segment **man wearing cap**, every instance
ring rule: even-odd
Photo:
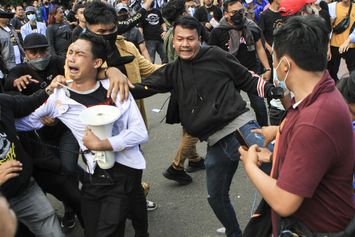
[[[39,33],[45,35],[46,35],[46,31],[47,27],[46,27],[45,23],[44,23],[37,21],[36,13],[36,9],[32,6],[28,6],[26,9],[26,16],[29,21],[21,27],[21,35],[23,39],[24,40],[28,34],[35,33]]]
[[[315,0],[282,0],[280,3],[279,11],[283,17],[285,17],[297,15],[310,15],[314,13],[311,7],[311,4],[317,1]]]
[[[25,55],[27,62],[16,66],[10,71],[8,76],[5,81],[5,90],[9,91],[13,90],[17,90],[27,95],[29,95],[41,88],[46,87],[55,76],[60,75],[64,75],[64,60],[56,56],[50,56],[48,49],[49,45],[45,35],[38,33],[31,33],[25,38],[24,43],[24,49]],[[20,85],[26,85],[23,87]],[[23,79],[25,78],[29,80]]]
[[[151,59],[147,49],[145,43],[143,35],[139,30],[137,27],[133,27],[133,28],[123,34],[126,40],[132,42],[138,48],[140,52],[147,60],[151,61]],[[130,15],[130,11],[126,4],[122,3],[120,3],[115,6],[116,12],[117,10],[118,20],[121,21],[125,21],[129,19]]]
[[[10,19],[15,15],[11,12],[0,10],[0,42],[1,56],[4,61],[8,71],[9,70],[12,69],[15,65],[21,63],[22,61],[22,56],[23,50],[22,48],[20,39],[14,28],[9,24]]]

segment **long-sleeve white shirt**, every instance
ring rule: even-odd
[[[109,141],[115,153],[115,158],[116,162],[129,167],[137,169],[145,169],[146,165],[145,159],[139,149],[139,144],[145,143],[148,139],[148,133],[138,108],[131,94],[129,97],[124,103],[117,102],[116,105],[120,111],[120,116],[113,126],[112,137],[108,138]],[[45,116],[49,116],[61,120],[72,132],[79,144],[82,150],[87,150],[83,143],[83,138],[86,126],[80,121],[79,116],[80,114],[86,107],[67,96],[64,89],[56,89],[44,104],[28,116],[20,119],[16,121],[16,129],[19,131],[26,131],[38,129],[42,127],[41,118]],[[88,167],[87,172],[93,173],[96,165],[93,155],[90,153],[85,155]],[[109,85],[108,79],[101,81],[104,88],[107,89]]]

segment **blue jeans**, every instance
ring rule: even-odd
[[[230,185],[238,166],[240,154],[238,152],[239,144],[234,134],[230,134],[220,140],[212,146],[208,146],[205,162],[208,197],[208,201],[216,216],[226,229],[226,235],[230,237],[236,237],[243,236],[233,207],[230,201],[229,194]]]
[[[36,237],[64,237],[59,221],[57,217],[54,209],[45,195],[35,181],[31,178],[27,188],[23,192],[18,194],[17,196],[13,197],[8,200],[11,207],[15,213],[19,221],[26,225]]]
[[[152,63],[155,63],[155,59],[156,51],[159,55],[162,63],[166,63],[167,62],[166,55],[163,44],[163,41],[159,40],[147,40],[145,41],[146,47],[147,49],[151,59]]]

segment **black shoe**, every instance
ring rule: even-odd
[[[205,169],[204,160],[204,159],[200,158],[202,159],[197,162],[193,162],[189,161],[188,164],[187,169],[186,167],[186,172],[190,173]]]
[[[61,218],[60,223],[63,230],[66,233],[74,229],[76,225],[76,216],[74,212],[70,211],[66,212],[65,212],[64,216]]]
[[[165,177],[168,179],[173,180],[179,183],[180,184],[184,185],[188,184],[192,182],[192,177],[187,174],[184,170],[180,170],[174,169],[171,165],[167,170],[162,173],[164,177]]]

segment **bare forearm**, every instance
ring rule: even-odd
[[[270,67],[267,57],[266,53],[264,49],[265,48],[259,47],[257,47],[257,50],[258,56],[260,60],[260,61],[265,69],[269,69]]]
[[[265,46],[269,53],[272,54],[272,47],[266,42],[265,41]]]

